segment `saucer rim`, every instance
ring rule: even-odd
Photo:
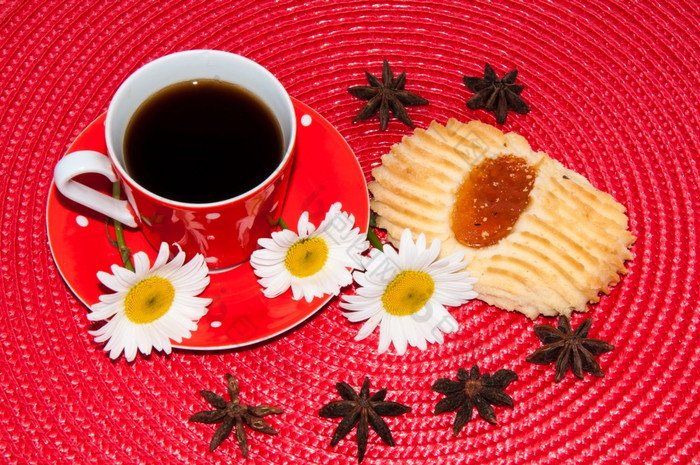
[[[320,313],[337,295],[330,294],[312,299],[308,304],[308,308],[304,310],[298,319],[279,330],[254,339],[248,340],[238,343],[204,346],[187,344],[191,337],[178,342],[171,339],[171,345],[173,349],[198,352],[209,352],[244,348],[265,343],[291,332],[298,328]],[[330,135],[337,137],[337,144],[341,144],[345,147],[341,152],[352,156],[342,161],[349,166],[354,166],[358,179],[362,179],[366,202],[359,206],[367,216],[366,221],[361,224],[355,223],[362,233],[366,233],[369,229],[371,213],[367,191],[367,181],[358,159],[354,152],[345,139],[332,124],[321,115],[306,104],[292,97],[294,108],[297,113],[298,124],[302,124],[300,120],[306,114],[311,114],[313,120],[318,122],[328,130]],[[92,304],[88,303],[86,298],[79,293],[72,280],[68,278],[68,273],[57,258],[55,250],[58,246],[52,238],[51,229],[51,205],[56,201],[52,199],[61,199],[53,179],[50,186],[45,208],[46,218],[47,243],[55,266],[65,284],[74,296],[89,310]],[[94,125],[103,124],[107,112],[103,112],[87,125],[79,134],[65,151],[64,155],[73,151],[76,144],[87,132],[95,130]],[[221,276],[241,266],[245,266],[250,262],[246,261],[228,270],[211,273]],[[204,315],[197,323],[198,327],[208,315]],[[357,219],[358,212],[352,212]],[[133,232],[138,232],[139,228],[135,228]],[[300,152],[297,147],[297,158]],[[198,331],[194,329],[192,336]],[[286,205],[281,208],[283,213]],[[63,207],[59,204],[56,208]]]

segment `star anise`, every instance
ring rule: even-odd
[[[264,405],[252,406],[241,404],[239,397],[239,385],[235,377],[226,373],[227,387],[230,398],[228,402],[222,397],[210,391],[204,390],[199,392],[216,410],[198,412],[189,418],[190,421],[210,424],[217,423],[222,423],[216,430],[211,440],[209,448],[212,452],[227,438],[235,427],[235,435],[243,456],[248,457],[247,435],[244,428],[244,424],[256,431],[276,435],[277,431],[271,427],[262,418],[270,414],[279,414],[283,412],[281,408]]]
[[[383,59],[382,79],[381,83],[378,78],[366,71],[365,73],[370,86],[355,86],[347,89],[355,97],[368,101],[354,119],[353,123],[359,121],[370,118],[379,112],[380,126],[382,130],[387,130],[390,111],[402,122],[413,129],[414,125],[405,107],[415,105],[428,105],[427,100],[411,92],[404,90],[406,78],[405,70],[395,79],[388,61]]]
[[[497,424],[495,412],[491,405],[514,407],[513,399],[503,391],[511,382],[517,379],[517,373],[507,369],[500,369],[491,376],[487,372],[480,376],[478,365],[473,365],[468,373],[463,367],[457,371],[457,381],[447,378],[440,378],[433,383],[432,390],[447,396],[436,404],[434,412],[435,415],[445,412],[458,410],[453,425],[453,433],[456,437],[466,423],[472,419],[473,410],[475,406],[481,418],[492,424]]]
[[[369,425],[375,431],[386,444],[393,447],[395,444],[389,428],[381,416],[397,416],[411,411],[410,407],[391,401],[385,401],[387,390],[383,389],[370,396],[369,391],[370,380],[366,376],[358,395],[352,387],[344,382],[337,383],[336,388],[343,400],[333,401],[321,408],[318,415],[328,418],[343,417],[333,435],[329,445],[334,446],[357,425],[356,439],[358,447],[358,463],[363,461],[368,439]]]
[[[498,124],[504,124],[509,110],[521,114],[525,114],[529,112],[530,108],[520,96],[525,86],[515,83],[518,71],[514,69],[505,74],[502,79],[499,79],[496,73],[490,65],[486,62],[484,74],[484,78],[464,76],[463,81],[467,88],[476,94],[467,101],[467,106],[474,110],[483,108],[494,113]]]
[[[537,336],[544,345],[526,358],[527,361],[537,364],[547,364],[556,361],[555,382],[562,381],[570,365],[573,373],[579,378],[584,378],[584,371],[601,378],[604,374],[595,356],[614,350],[614,346],[605,341],[587,337],[592,323],[592,317],[585,319],[573,332],[568,317],[560,314],[557,328],[547,324],[533,326]]]

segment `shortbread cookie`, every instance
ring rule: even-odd
[[[571,311],[586,311],[588,302],[598,302],[600,293],[607,293],[626,271],[624,263],[632,258],[629,248],[636,238],[629,232],[625,208],[608,194],[597,190],[582,176],[568,169],[542,152],[534,152],[524,138],[514,133],[504,134],[495,127],[475,121],[466,124],[450,119],[445,126],[433,122],[427,130],[417,129],[383,156],[381,165],[373,170],[374,180],[368,185],[373,196],[371,207],[377,215],[377,227],[387,230],[387,239],[397,247],[403,228],[410,228],[414,234],[425,233],[428,239],[439,238],[442,242],[442,256],[463,249],[468,271],[478,280],[474,287],[482,301],[509,311],[516,310],[533,319],[540,315],[571,315]]]

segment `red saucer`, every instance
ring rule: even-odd
[[[309,212],[311,222],[318,226],[331,204],[337,201],[342,203],[343,210],[354,215],[356,223],[363,232],[367,230],[369,215],[369,205],[365,177],[355,155],[342,136],[319,114],[303,103],[293,99],[298,121],[297,156],[282,217],[294,231],[299,216],[304,210]],[[293,300],[290,291],[274,299],[265,298],[251,266],[246,263],[232,270],[211,274],[210,286],[200,296],[213,298],[207,315],[200,320],[197,330],[193,335],[174,347],[199,350],[227,349],[249,345],[267,340],[293,328],[309,318],[326,304],[332,297],[315,299],[311,302]],[[106,235],[105,218],[63,197],[52,184],[47,206],[47,225],[49,245],[59,272],[75,295],[87,306],[97,302],[100,295],[109,291],[100,285],[95,273],[101,270],[109,272],[112,264],[122,265],[118,254]],[[83,131],[69,148],[68,153],[79,150],[106,151],[103,114]],[[132,252],[145,251],[153,262],[157,254],[139,230],[126,230],[124,239]],[[102,180],[86,179],[97,188],[110,189]]]

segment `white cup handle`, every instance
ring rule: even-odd
[[[100,152],[85,150],[70,153],[63,157],[57,164],[54,171],[54,179],[58,191],[68,198],[95,211],[103,214],[127,226],[134,227],[138,225],[137,221],[131,210],[127,201],[116,199],[106,194],[89,187],[75,180],[76,176],[88,173],[95,173],[103,175],[112,182],[118,181],[108,157]]]

